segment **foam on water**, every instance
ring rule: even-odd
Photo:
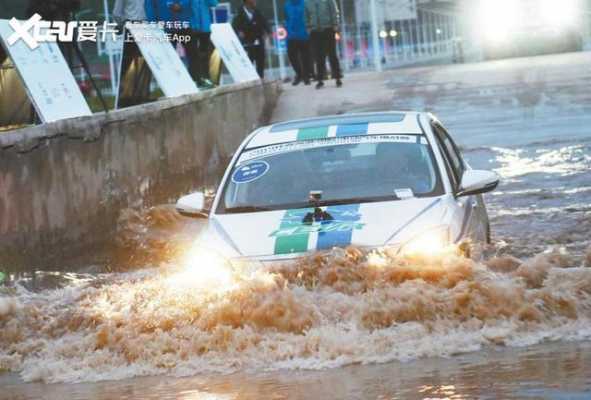
[[[510,257],[495,258],[479,263],[451,254],[438,257],[393,258],[383,254],[368,254],[352,248],[308,258],[294,265],[276,265],[253,273],[225,270],[218,274],[208,269],[209,265],[171,266],[103,277],[99,280],[75,282],[64,288],[33,293],[19,286],[14,296],[0,298],[0,369],[19,372],[25,381],[66,382],[93,381],[161,374],[181,376],[215,372],[228,373],[238,370],[307,369],[331,368],[356,363],[372,363],[432,356],[447,356],[477,350],[485,346],[521,346],[548,340],[577,340],[591,337],[591,269],[578,266],[581,262],[557,251],[538,255],[525,261]]]
[[[12,314],[16,311],[16,302],[15,298],[5,297],[6,298],[0,297],[0,319],[2,318],[6,318]]]

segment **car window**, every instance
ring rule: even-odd
[[[451,169],[455,189],[458,189],[465,170],[465,164],[459,151],[453,140],[443,127],[435,123],[433,127],[438,141],[442,149]]]
[[[234,210],[276,209],[299,208],[309,206],[308,198],[311,191],[322,191],[322,203],[335,204],[358,203],[395,200],[399,197],[397,193],[409,193],[418,197],[439,195],[443,193],[440,176],[430,146],[425,139],[415,135],[380,135],[380,137],[341,138],[303,143],[270,146],[249,151],[243,154],[231,173],[222,196],[218,213],[239,212]]]

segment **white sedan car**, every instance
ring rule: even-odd
[[[235,154],[226,172],[210,209],[205,209],[204,193],[195,193],[182,198],[177,202],[177,210],[183,215],[210,219],[208,226],[199,239],[200,246],[234,260],[279,261],[301,257],[312,252],[353,245],[365,248],[390,248],[398,252],[434,252],[450,245],[466,242],[488,242],[490,238],[489,222],[482,194],[494,190],[500,181],[494,172],[474,170],[467,165],[451,137],[438,120],[432,114],[411,112],[381,112],[324,117],[280,123],[258,129],[245,140]]]

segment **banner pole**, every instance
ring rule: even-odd
[[[284,57],[283,53],[279,51],[279,39],[277,36],[277,31],[279,27],[278,9],[276,0],[273,0],[274,20],[275,29],[273,33],[275,37],[275,41],[277,48],[277,52],[279,60],[280,76],[281,80],[284,80],[286,78],[285,63]]]
[[[382,71],[380,44],[378,34],[377,14],[376,5],[376,0],[370,0],[370,7],[372,38],[373,54],[375,69],[378,73]]]

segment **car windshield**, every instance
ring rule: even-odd
[[[440,195],[442,191],[439,174],[427,141],[422,135],[383,135],[375,137],[369,136],[327,139],[268,146],[244,152],[230,174],[218,208],[218,213],[236,213],[309,207],[310,192],[321,192],[320,206],[329,205],[397,200],[409,197],[424,197]]]

